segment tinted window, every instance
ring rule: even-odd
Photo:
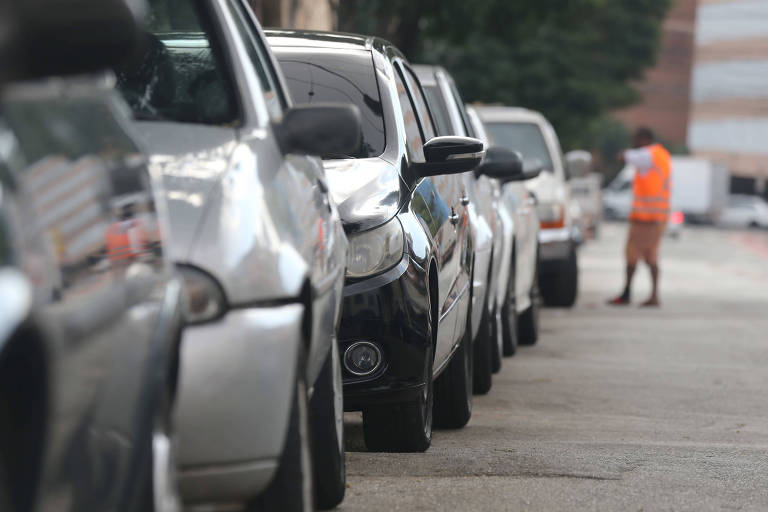
[[[514,123],[488,122],[484,125],[493,144],[499,146],[522,153],[524,160],[528,161],[536,159],[540,160],[545,169],[553,170],[552,160],[539,126],[533,123]]]
[[[362,158],[377,156],[383,153],[385,146],[385,129],[382,106],[372,56],[369,51],[319,51],[305,50],[298,51],[276,47],[275,51],[294,101],[298,104],[307,104],[325,102],[335,102],[352,103],[358,107],[362,115],[362,135],[360,147],[347,157]]]
[[[440,89],[436,84],[432,86],[424,86],[424,93],[426,97],[428,105],[433,115],[439,135],[456,135],[451,128],[450,117],[445,101]]]
[[[119,88],[138,119],[162,120],[207,124],[222,124],[237,121],[236,103],[233,98],[233,88],[218,50],[208,28],[190,0],[152,0],[147,19],[147,31],[142,50],[136,57],[117,70]]]
[[[432,119],[420,86],[420,83],[411,70],[406,68],[406,73],[405,78],[408,82],[409,89],[412,95],[414,106],[417,112],[420,124],[423,131],[425,142],[435,137],[435,130],[432,123]]]
[[[395,82],[405,127],[407,140],[406,141],[409,152],[412,158],[420,161],[424,161],[423,146],[424,142],[414,107],[407,89],[399,71],[395,71]]]

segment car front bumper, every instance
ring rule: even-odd
[[[343,357],[345,349],[351,344],[358,341],[369,341],[375,343],[381,350],[384,360],[382,366],[369,377],[356,377],[344,369],[344,393],[345,411],[360,410],[372,405],[406,401],[418,396],[425,383],[423,379],[427,355],[432,342],[428,329],[429,319],[428,283],[427,272],[406,255],[397,266],[381,275],[361,281],[349,283],[345,286],[342,318],[339,335],[340,351]]]
[[[180,376],[176,412],[176,424],[179,437],[180,486],[183,499],[188,503],[238,503],[253,497],[264,489],[276,470],[288,427],[289,413],[293,395],[298,352],[303,339],[301,329],[304,307],[299,304],[284,305],[233,310],[220,320],[211,323],[186,327],[182,338]]]

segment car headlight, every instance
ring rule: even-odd
[[[346,275],[351,278],[358,278],[370,276],[387,270],[397,264],[402,258],[404,247],[404,238],[403,229],[398,219],[396,218],[383,225],[368,231],[358,234],[349,237],[349,246]]]
[[[177,267],[183,281],[182,308],[185,320],[189,324],[203,323],[216,319],[224,314],[226,307],[226,303],[223,291],[214,278],[201,270],[190,266],[181,265]]]
[[[565,208],[563,204],[555,202],[557,203],[538,203],[537,210],[542,229],[546,229],[561,228],[565,226]]]

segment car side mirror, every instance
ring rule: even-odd
[[[361,143],[362,124],[360,111],[356,106],[352,105],[328,103],[294,106],[286,111],[281,122],[275,125],[275,131],[281,150],[285,153],[292,153],[322,156],[334,156],[345,155],[355,152]]]
[[[593,160],[592,156],[588,151],[580,150],[574,150],[566,153],[565,157],[566,173],[569,179],[574,178],[582,178],[587,176],[592,172],[593,166]]]
[[[437,136],[424,143],[423,150],[425,162],[417,165],[418,174],[422,176],[429,176],[464,173],[475,169],[481,162],[485,154],[484,143],[478,139],[460,136]]]
[[[46,77],[81,74],[104,70],[119,64],[130,55],[138,43],[140,34],[139,25],[136,15],[123,0],[62,0],[52,3],[46,0],[27,0],[15,3],[2,24],[9,29],[9,36],[3,43],[3,73],[6,80],[28,80]]]
[[[477,176],[484,175],[498,180],[503,183],[521,180],[523,176],[523,161],[522,156],[519,152],[499,147],[491,147],[486,151],[486,155],[483,161],[476,171]]]
[[[545,170],[543,162],[537,158],[526,160],[523,161],[523,180],[527,180],[532,179],[537,177]]]

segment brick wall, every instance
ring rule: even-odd
[[[686,142],[690,103],[691,74],[694,57],[695,40],[694,42],[697,0],[676,0],[664,25],[660,51],[656,67],[647,72],[643,81],[637,85],[643,100],[634,107],[617,112],[616,116],[633,128],[642,125],[651,127],[661,139],[668,143],[683,146]]]

